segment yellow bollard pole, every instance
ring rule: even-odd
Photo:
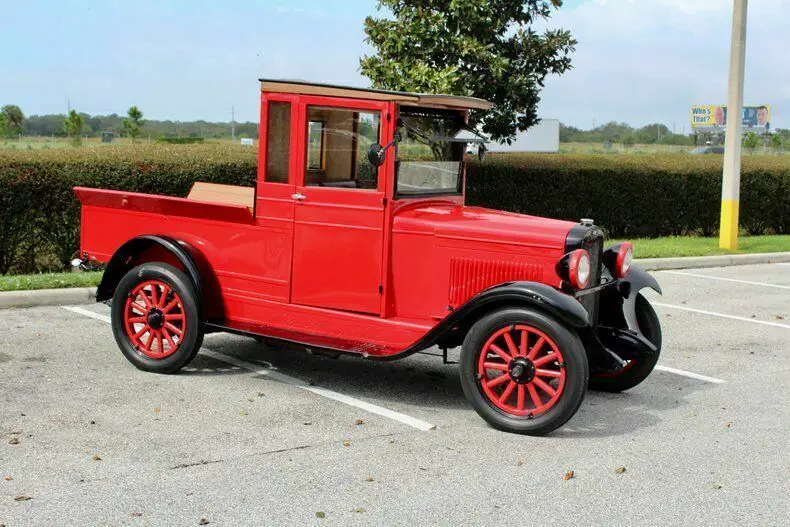
[[[722,189],[722,196],[720,230],[720,248],[735,251],[738,245],[740,174],[741,166],[742,123],[746,33],[747,0],[734,0],[729,75],[728,98]]]

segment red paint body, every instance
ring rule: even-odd
[[[262,96],[258,173],[254,209],[170,197],[86,188],[74,189],[82,203],[81,252],[94,261],[107,262],[124,242],[139,235],[165,235],[187,245],[211,275],[216,286],[202,288],[205,316],[230,328],[375,356],[391,356],[411,346],[451,311],[483,289],[506,281],[531,280],[558,287],[561,281],[554,268],[563,255],[566,237],[575,223],[464,206],[464,194],[418,198],[396,197],[394,191],[395,157],[390,150],[378,173],[378,189],[370,190],[306,186],[307,106],[338,107],[380,114],[380,144],[387,144],[393,137],[399,107],[396,102],[264,92]],[[289,183],[266,182],[267,122],[269,103],[273,101],[291,102]],[[304,200],[294,200],[293,194],[303,194]]]

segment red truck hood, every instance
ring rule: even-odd
[[[478,207],[469,207],[456,204],[429,202],[424,204],[414,204],[406,206],[397,212],[394,219],[393,233],[431,233],[441,238],[524,246],[563,252],[568,231],[576,224],[572,222],[500,211]]]

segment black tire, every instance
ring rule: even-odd
[[[635,307],[638,326],[644,337],[656,346],[657,352],[650,357],[631,360],[623,370],[610,374],[599,374],[591,376],[589,386],[592,390],[616,393],[630,389],[640,384],[650,375],[659,360],[662,344],[662,333],[659,318],[649,302],[644,296],[638,294]]]
[[[510,308],[490,313],[474,324],[466,336],[461,353],[460,370],[461,382],[465,395],[479,415],[492,426],[504,431],[537,436],[548,434],[565,424],[578,410],[586,394],[589,372],[587,357],[582,344],[578,336],[554,319],[541,313],[519,308]],[[477,367],[480,356],[486,343],[492,335],[506,327],[522,324],[538,330],[548,336],[557,345],[565,364],[558,364],[556,368],[564,368],[565,376],[565,384],[556,401],[546,410],[536,415],[520,416],[508,413],[494,404],[484,391]]]
[[[141,264],[130,270],[120,281],[115,291],[111,309],[111,320],[115,339],[122,353],[137,368],[144,371],[158,373],[174,373],[188,364],[197,354],[202,344],[204,333],[203,321],[199,310],[198,299],[193,283],[184,272],[168,264],[157,262]],[[128,333],[125,319],[126,301],[138,285],[151,280],[166,284],[180,299],[179,310],[183,315],[184,331],[180,338],[172,337],[177,344],[173,353],[161,358],[153,358],[141,352]]]

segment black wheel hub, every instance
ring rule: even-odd
[[[536,368],[533,362],[525,357],[517,357],[511,361],[508,367],[508,372],[513,381],[519,384],[525,384],[530,382],[535,378]]]
[[[155,308],[148,312],[147,318],[147,322],[150,327],[155,330],[160,329],[164,326],[165,318],[164,313],[159,309]]]

